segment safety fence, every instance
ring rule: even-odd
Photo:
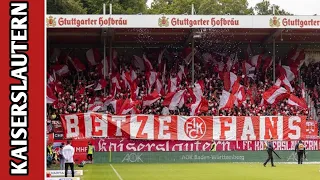
[[[98,152],[94,153],[94,164],[105,163],[250,163],[248,162],[256,163],[260,162],[261,164],[267,157],[267,151],[231,151],[227,152]],[[274,155],[275,162],[290,163],[297,162],[297,154],[293,151],[277,151],[276,153],[280,156],[281,160]],[[306,154],[307,158],[305,160],[306,163],[316,162],[320,162],[320,151],[307,151]]]

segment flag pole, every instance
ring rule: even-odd
[[[104,34],[104,38],[103,53],[104,53],[103,58],[104,56],[103,61],[103,77],[105,80],[106,76],[106,37]],[[103,7],[103,15],[107,14],[106,13],[106,5],[104,2]],[[106,96],[106,88],[104,88],[104,96]]]
[[[194,54],[195,56],[194,51],[194,34],[192,30],[192,86],[194,86],[194,80],[195,82],[194,75]],[[191,12],[193,16],[194,14],[194,4],[192,4],[192,12]]]
[[[276,72],[275,57],[275,38],[277,37],[273,36],[273,57],[272,55],[273,59],[273,83],[277,82],[276,81],[276,73],[274,72]],[[275,14],[275,5],[272,6],[273,14],[274,16]]]
[[[109,68],[109,73],[112,74],[113,59],[112,50],[112,36],[110,36],[109,43],[109,65],[110,63]],[[109,4],[109,13],[111,17],[112,14],[112,4]],[[112,83],[111,80],[111,74],[109,79],[110,83]],[[112,91],[112,87],[110,84],[110,92]]]

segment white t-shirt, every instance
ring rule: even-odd
[[[62,154],[65,160],[65,163],[72,163],[74,162],[73,158],[75,150],[74,149],[71,145],[65,145],[67,146],[63,147]]]

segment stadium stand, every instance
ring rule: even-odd
[[[200,88],[201,93],[197,94],[197,89],[192,87],[190,60],[191,48],[187,48],[180,52],[170,52],[166,50],[149,52],[140,56],[126,57],[117,55],[117,51],[113,51],[113,59],[111,63],[107,58],[106,63],[112,64],[112,73],[106,74],[106,80],[103,79],[103,59],[101,53],[96,49],[90,49],[85,52],[85,58],[80,60],[74,54],[57,50],[59,54],[49,65],[48,74],[47,99],[50,104],[48,108],[48,119],[58,119],[60,114],[94,111],[112,114],[126,114],[137,113],[163,115],[202,115],[241,116],[248,115],[252,116],[271,115],[306,115],[309,119],[317,117],[320,106],[320,99],[318,95],[320,88],[320,63],[303,64],[304,54],[303,50],[293,49],[286,58],[295,58],[286,66],[277,64],[277,76],[281,86],[289,90],[286,97],[281,97],[272,104],[262,101],[264,93],[273,86],[272,77],[271,58],[262,54],[253,56],[245,54],[241,60],[237,54],[226,55],[217,53],[196,52],[195,67],[195,86]],[[310,107],[306,107],[305,97],[309,94],[315,107],[316,116],[310,116]],[[302,105],[293,105],[288,94],[294,95]],[[292,87],[287,87],[285,81],[281,79],[282,74]],[[220,97],[227,98],[226,105],[221,102]],[[294,72],[298,67],[301,63],[300,73]],[[233,98],[237,99],[235,103],[227,104]],[[297,58],[294,54],[299,54]]]

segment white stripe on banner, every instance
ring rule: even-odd
[[[63,170],[48,170],[47,173],[50,173],[51,176],[54,177],[64,176],[65,175],[65,171]],[[83,170],[76,170],[74,171],[75,175],[76,176],[82,176],[83,174]],[[71,170],[69,170],[68,173],[68,175],[71,175]]]

